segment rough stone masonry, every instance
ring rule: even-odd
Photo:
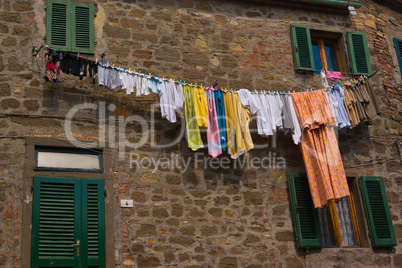
[[[347,11],[328,7],[283,4],[273,1],[256,1],[140,0],[121,1],[93,0],[79,0],[95,5],[95,59],[105,54],[104,60],[111,64],[188,82],[211,85],[217,79],[220,87],[284,91],[322,87],[319,75],[298,73],[294,71],[289,29],[291,23],[306,25],[315,30],[342,33],[356,31],[366,32],[372,67],[377,73],[370,80],[381,103],[382,113],[373,120],[372,125],[361,125],[339,136],[340,149],[348,177],[383,176],[398,244],[394,251],[372,249],[370,245],[353,248],[334,248],[312,249],[307,252],[296,248],[287,181],[287,172],[305,172],[299,147],[294,145],[290,138],[279,132],[275,140],[253,135],[254,144],[268,144],[267,148],[249,151],[249,158],[263,158],[270,154],[285,159],[286,166],[278,168],[256,168],[237,166],[229,159],[230,167],[212,169],[204,164],[208,150],[190,151],[184,138],[170,148],[159,150],[151,146],[151,139],[162,145],[175,138],[180,125],[169,123],[155,112],[155,131],[148,136],[150,142],[140,148],[125,148],[123,161],[117,148],[112,146],[114,140],[107,139],[104,152],[108,160],[108,168],[105,172],[106,205],[109,209],[106,242],[106,267],[175,267],[179,268],[226,267],[402,267],[402,220],[401,205],[402,180],[401,173],[401,73],[392,39],[401,38],[402,17],[400,12],[379,1],[365,0],[355,16],[350,16]],[[0,261],[0,267],[30,267],[30,232],[32,197],[32,175],[51,176],[58,173],[34,171],[30,138],[36,138],[44,144],[62,144],[66,141],[65,116],[72,107],[85,102],[115,106],[114,113],[107,113],[106,137],[116,137],[123,132],[131,143],[139,140],[142,127],[130,123],[122,130],[109,119],[137,115],[151,121],[153,105],[158,104],[158,96],[140,99],[129,96],[122,90],[109,91],[92,83],[91,79],[62,74],[62,83],[46,83],[43,78],[44,70],[43,48],[35,57],[35,49],[43,45],[46,32],[46,1],[17,1],[1,0],[0,11]],[[98,110],[82,110],[72,123],[73,136],[81,142],[100,142]],[[130,157],[134,154],[141,160],[174,156],[191,161],[185,172],[178,168],[169,169],[151,164],[147,169],[130,166]],[[120,208],[121,199],[133,199],[134,208]],[[348,81],[351,76],[347,75],[341,81]],[[344,60],[343,65],[348,70],[348,62]]]

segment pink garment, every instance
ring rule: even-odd
[[[213,91],[215,89],[211,88],[207,88],[206,92],[208,109],[208,121],[207,132],[208,146],[208,150],[209,154],[213,157],[216,157],[222,153],[222,149],[221,147],[219,127],[216,108]]]
[[[340,79],[341,77],[341,72],[333,71],[327,71],[327,78],[332,80],[335,81],[336,79]]]

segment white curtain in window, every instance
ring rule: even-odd
[[[350,204],[347,196],[342,198],[341,198],[340,202],[336,204],[337,213],[338,217],[341,235],[342,241],[342,245],[345,246],[353,246],[357,245],[354,229],[350,211]]]
[[[334,238],[332,223],[329,208],[327,207],[325,208],[319,208],[317,209],[319,220],[321,234],[323,247],[335,247],[336,245]]]

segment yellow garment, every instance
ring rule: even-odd
[[[197,119],[197,120],[199,127],[207,128],[208,124],[208,112],[206,95],[204,89],[200,86],[195,86],[193,90],[194,108]]]
[[[243,139],[245,144],[246,150],[247,151],[254,148],[253,142],[251,136],[249,128],[250,114],[251,116],[250,110],[242,105],[240,98],[238,94],[234,94],[234,98],[236,103],[237,108],[237,112],[239,123],[240,128],[242,136]]]
[[[232,93],[228,92],[225,95],[225,108],[227,128],[228,129],[227,133],[228,137],[228,151],[232,158],[234,159],[246,152],[246,147],[240,126],[239,122],[238,111],[242,107],[238,108],[238,105],[241,105],[237,94]],[[239,114],[242,115],[242,113]]]
[[[185,112],[186,126],[188,146],[194,151],[198,149],[203,147],[203,142],[202,142],[198,124],[196,118],[195,119],[194,103],[193,96],[192,91],[193,93],[193,88],[188,85],[183,85],[183,93],[185,100],[185,106],[184,104]]]

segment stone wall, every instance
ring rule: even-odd
[[[338,32],[361,31],[367,34],[374,75],[371,82],[381,102],[382,113],[373,120],[373,125],[361,125],[340,136],[339,141],[347,176],[383,176],[398,243],[402,242],[402,215],[400,207],[402,180],[400,173],[401,159],[401,77],[392,39],[401,36],[402,15],[374,1],[365,1],[357,16],[350,17],[345,11],[277,6],[268,3],[242,3],[238,1],[149,0],[113,1],[90,1],[96,5],[95,32],[97,42],[95,59],[105,53],[105,62],[192,83],[210,84],[217,79],[221,87],[287,91],[321,87],[321,81],[318,75],[294,73],[288,25],[294,23],[307,25],[314,29]],[[228,168],[211,168],[206,149],[192,152],[184,138],[170,148],[161,150],[151,147],[151,140],[163,144],[177,137],[182,126],[161,119],[157,109],[154,131],[145,146],[135,149],[124,147],[124,152],[107,139],[106,146],[111,150],[113,184],[106,201],[113,203],[114,239],[114,253],[112,263],[117,267],[348,267],[402,266],[402,256],[400,243],[394,252],[369,248],[328,248],[306,252],[295,248],[286,173],[293,171],[303,172],[304,168],[299,148],[287,137],[280,133],[277,137],[266,139],[253,134],[253,142],[268,147],[250,151],[248,159],[285,158],[285,166],[278,165],[264,168],[241,167],[225,155],[217,159],[228,162]],[[31,201],[31,189],[23,187],[24,168],[33,159],[26,159],[25,138],[29,136],[50,139],[66,140],[65,115],[75,105],[87,102],[106,106],[107,136],[113,131],[111,119],[118,116],[140,115],[149,123],[152,119],[152,106],[158,103],[158,98],[137,99],[120,90],[109,91],[96,85],[92,81],[62,74],[62,84],[44,83],[43,49],[34,57],[32,47],[40,48],[45,32],[45,1],[1,1],[0,7],[0,223],[0,267],[25,267],[21,248],[26,242],[22,236],[23,218],[32,216],[22,214],[22,207]],[[99,141],[99,110],[86,109],[77,114],[72,124],[74,137],[81,141]],[[188,169],[156,167],[150,159],[183,159],[191,164]],[[124,129],[116,128],[115,138],[122,132],[132,142],[139,140],[141,127],[131,122]],[[129,166],[134,160],[150,161],[148,170]],[[120,199],[134,199],[134,208],[120,208]],[[116,107],[115,111],[109,109],[109,103]]]

